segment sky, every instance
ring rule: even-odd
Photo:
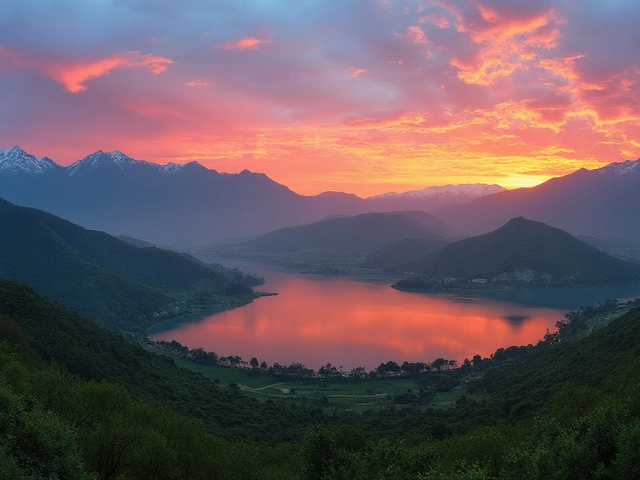
[[[1,0],[0,5],[0,149],[19,145],[30,153],[67,165],[97,150],[120,150],[131,157],[159,163],[197,161],[220,172],[259,171],[307,196],[330,190],[366,196],[454,183],[496,183],[508,188],[534,185],[577,170],[640,157],[640,3],[636,0],[286,0]]]

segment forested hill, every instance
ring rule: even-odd
[[[372,252],[385,245],[405,238],[424,238],[436,241],[458,236],[451,228],[431,215],[423,212],[394,212],[392,213],[368,213],[354,216],[333,218],[311,224],[285,228],[273,231],[247,243],[251,250],[257,252],[290,254],[294,253],[307,252],[311,255],[324,254],[364,254]]]
[[[558,285],[607,285],[640,283],[640,266],[617,259],[580,241],[562,230],[519,217],[511,220],[500,228],[487,234],[455,242],[420,260],[402,265],[396,270],[416,272],[431,278],[443,278],[450,277],[468,280],[482,278],[501,283],[516,283]]]
[[[85,229],[53,215],[34,209],[17,206],[0,199],[0,277],[17,279],[32,286],[41,293],[74,309],[109,328],[129,330],[148,326],[152,320],[151,315],[167,308],[177,297],[196,294],[209,295],[224,294],[228,286],[248,281],[237,272],[218,267],[208,266],[174,252],[153,248],[139,248],[104,233]]]

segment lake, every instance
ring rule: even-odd
[[[175,340],[190,348],[202,348],[222,356],[237,355],[248,361],[254,356],[270,365],[276,362],[286,366],[296,361],[316,370],[327,363],[349,370],[359,365],[370,370],[387,361],[431,362],[439,357],[461,361],[476,354],[487,357],[498,348],[535,343],[543,337],[547,329],[555,331],[555,322],[563,318],[566,311],[613,298],[640,298],[640,287],[584,289],[532,289],[512,291],[491,291],[484,294],[430,294],[402,292],[389,287],[393,280],[300,274],[273,267],[245,262],[223,261],[224,266],[236,267],[262,276],[266,283],[256,291],[274,292],[279,295],[259,298],[246,306],[211,315],[200,315],[162,323],[149,330],[151,340]]]

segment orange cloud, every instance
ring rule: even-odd
[[[268,44],[272,43],[271,40],[265,39],[263,40],[252,37],[247,37],[236,40],[225,42],[218,45],[218,48],[228,50],[237,50],[241,51],[248,50],[256,50],[260,44]]]
[[[352,76],[352,78],[355,78],[361,75],[369,73],[368,70],[360,68],[348,67],[350,68],[345,69],[345,71],[350,72]]]
[[[499,12],[477,3],[481,21],[466,21],[459,16],[456,26],[459,32],[468,32],[472,41],[481,48],[466,57],[457,56],[450,60],[450,64],[458,69],[458,78],[465,83],[490,86],[500,79],[509,77],[518,70],[526,70],[536,65],[539,50],[548,50],[555,47],[560,36],[558,27],[563,21],[558,19],[553,8],[528,17],[501,16]]]
[[[169,59],[148,54],[142,54],[138,51],[129,51],[115,54],[107,58],[87,63],[51,64],[39,67],[47,75],[64,86],[68,91],[76,93],[87,89],[85,82],[91,79],[105,75],[115,68],[143,68],[154,74],[159,74],[165,71],[168,65],[174,63]]]
[[[565,86],[569,87],[569,90],[576,92],[587,90],[602,90],[606,87],[601,84],[586,82],[582,79],[575,66],[576,61],[583,59],[586,55],[575,55],[562,58],[545,59],[539,62],[539,66],[546,70],[555,76],[560,77],[566,81]]]

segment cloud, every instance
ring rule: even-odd
[[[360,68],[348,67],[350,68],[344,69],[348,72],[351,73],[352,78],[355,78],[361,75],[369,73],[368,70]]]
[[[142,68],[153,74],[159,74],[165,71],[169,65],[173,63],[170,59],[149,54],[143,54],[138,51],[130,51],[120,52],[98,60],[83,60],[53,59],[49,58],[43,59],[38,56],[27,53],[2,49],[0,54],[16,66],[24,66],[41,71],[48,77],[61,84],[70,92],[76,93],[87,90],[86,81],[108,74],[112,70],[118,68]]]
[[[449,28],[451,25],[451,23],[447,17],[441,13],[435,12],[426,15],[421,16],[417,19],[419,23],[431,23],[437,26],[442,29]]]
[[[86,62],[74,62],[60,65],[52,64],[41,67],[44,72],[59,83],[63,84],[68,91],[76,93],[87,90],[85,83],[89,80],[108,74],[112,70],[118,68],[142,68],[153,74],[159,74],[165,71],[169,65],[173,63],[170,59],[149,54],[141,54],[138,50],[118,53],[106,58],[94,61]]]
[[[407,27],[404,34],[395,34],[409,43],[418,45],[420,44],[424,45],[428,43],[426,36],[422,29],[418,26],[413,25]]]
[[[235,40],[224,42],[218,45],[218,48],[225,50],[236,50],[240,51],[249,50],[256,50],[260,44],[269,44],[273,42],[268,39],[259,39],[252,37],[246,37]]]
[[[205,79],[199,79],[195,79],[187,82],[184,84],[189,87],[207,87],[212,86],[216,83],[215,82],[211,82]]]

